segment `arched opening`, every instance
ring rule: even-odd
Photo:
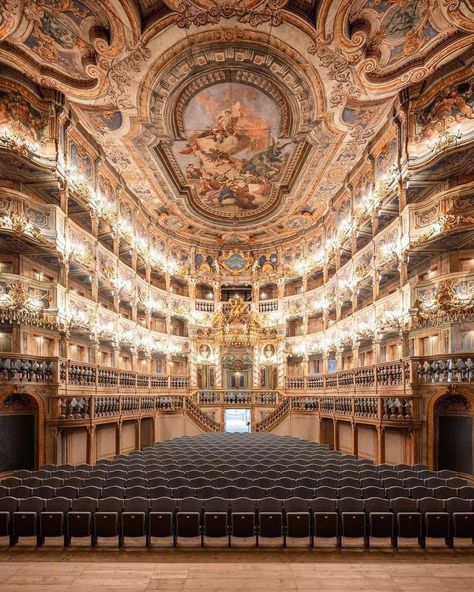
[[[471,403],[463,394],[453,393],[442,397],[437,400],[434,407],[434,417],[436,434],[435,449],[435,465],[438,470],[447,469],[462,473],[473,474],[473,416]]]
[[[11,393],[3,397],[0,401],[0,432],[1,436],[0,457],[0,472],[8,472],[21,469],[35,469],[42,461],[44,452],[42,448],[43,437],[40,420],[40,409],[38,403],[34,397],[24,393]]]

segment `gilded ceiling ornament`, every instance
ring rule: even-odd
[[[210,24],[216,24],[222,19],[229,19],[234,18],[240,23],[244,23],[256,27],[268,22],[271,26],[277,26],[282,23],[281,10],[287,2],[287,0],[270,0],[255,2],[242,2],[238,0],[222,2],[218,0],[211,2],[201,3],[196,0],[178,0],[178,2],[170,2],[173,7],[175,4],[176,23],[178,27],[187,29],[193,25],[198,26],[204,26]]]

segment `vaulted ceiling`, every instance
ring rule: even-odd
[[[447,61],[465,51],[474,41],[474,1],[466,0],[186,0],[6,0],[0,4],[0,60],[29,75],[37,84],[63,92],[81,125],[103,148],[104,154],[149,213],[168,234],[191,239],[198,237],[218,245],[263,244],[295,235],[317,224],[341,189],[369,143],[386,122],[402,90],[421,81]]]

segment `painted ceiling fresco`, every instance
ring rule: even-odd
[[[182,170],[199,206],[212,216],[241,217],[264,211],[277,197],[279,180],[292,152],[292,140],[280,138],[280,113],[273,100],[258,89],[242,84],[224,83],[207,88],[195,95],[184,111],[186,140],[175,142],[173,148],[176,160]]]
[[[402,89],[425,80],[449,60],[469,50],[474,40],[474,1],[466,0],[217,0],[3,0],[0,4],[0,61],[26,74],[41,87],[63,92],[81,124],[100,146],[101,155],[114,167],[121,182],[132,192],[169,236],[211,244],[271,244],[298,235],[316,226],[344,186],[369,142],[377,136]],[[430,137],[444,126],[474,119],[473,72],[467,73],[463,81],[431,89],[419,103],[415,124],[417,137],[429,147]],[[32,142],[41,142],[46,119],[34,102],[15,109],[18,129],[28,130]],[[91,173],[92,159],[78,141],[71,158],[85,178]],[[24,100],[12,90],[0,88],[0,129],[13,103]]]

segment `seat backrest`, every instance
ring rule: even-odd
[[[243,496],[243,489],[235,486],[227,486],[222,488],[221,489],[220,493],[222,497],[224,497],[228,499],[235,499]]]
[[[129,498],[124,500],[123,505],[123,512],[142,512],[147,513],[150,507],[150,500],[145,497],[141,497],[140,496]]]
[[[12,496],[18,498],[29,498],[32,494],[32,488],[30,487],[25,486],[21,485],[22,486],[11,487],[9,492],[11,497]]]
[[[315,488],[315,496],[316,498],[320,497],[333,499],[337,499],[338,495],[338,491],[337,488],[331,487],[324,486],[320,487]]]
[[[11,496],[8,496],[0,498],[0,512],[9,512],[11,513],[17,511],[19,503],[19,500],[16,498]]]
[[[71,510],[79,512],[88,512],[93,513],[97,510],[98,502],[97,498],[84,496],[71,500]]]
[[[384,498],[378,497],[372,497],[364,500],[364,509],[368,514],[372,512],[390,512],[391,509],[390,500]]]
[[[148,496],[149,491],[148,487],[142,487],[138,486],[134,487],[129,487],[127,486],[124,497],[128,498],[137,497],[143,497],[147,498]]]
[[[337,511],[337,500],[334,498],[321,497],[317,497],[316,499],[311,500],[310,505],[310,509],[312,513],[319,512],[333,512]]]
[[[176,499],[181,499],[191,497],[193,497],[195,492],[193,488],[186,486],[182,486],[180,487],[172,488],[173,496]]]
[[[90,477],[84,480],[84,481],[87,485],[88,486],[94,486],[102,488],[107,486],[118,485],[122,485],[119,483],[111,483],[109,482],[105,479],[101,477]]]
[[[45,505],[45,511],[56,512],[61,512],[66,513],[70,510],[71,506],[71,499],[64,497],[56,497],[52,499],[47,499]]]
[[[345,497],[338,500],[337,505],[339,513],[350,512],[360,512],[364,511],[364,504],[363,500],[350,497]]]
[[[80,488],[84,486],[84,479],[76,477],[69,477],[63,480],[63,486],[71,486],[75,487]]]
[[[393,487],[397,487],[395,486],[402,487],[404,484],[403,479],[396,477],[388,477],[386,478],[382,478],[382,485],[384,488]]]
[[[418,500],[418,509],[421,513],[432,512],[444,512],[444,504],[442,500],[431,497],[426,497]]]
[[[445,499],[444,504],[445,510],[450,513],[461,512],[472,512],[471,504],[470,500],[463,499],[456,497]]]
[[[300,497],[292,497],[283,501],[283,507],[285,512],[308,512],[310,507],[309,499],[305,499]]]
[[[45,504],[45,500],[42,498],[36,497],[31,497],[19,500],[19,511],[24,512],[34,512],[39,513],[44,510]]]
[[[254,512],[256,509],[256,501],[252,499],[241,497],[242,498],[230,499],[230,508],[232,513],[239,512]]]
[[[285,487],[276,486],[267,490],[267,494],[269,497],[273,497],[279,499],[287,499],[291,497],[293,492],[289,489]]]
[[[154,487],[149,489],[149,497],[153,499],[162,498],[171,498],[172,496],[172,492],[171,488],[163,486],[157,486],[159,487]]]
[[[427,497],[431,497],[432,495],[432,489],[425,487],[420,486],[409,489],[409,493],[410,497],[414,499],[421,499]]]
[[[406,512],[408,513],[417,512],[418,508],[417,507],[417,501],[413,499],[405,497],[399,497],[391,500],[391,505],[392,511],[396,514]]]
[[[298,486],[293,489],[292,493],[295,498],[300,498],[308,500],[313,498],[314,496],[314,489],[309,487],[302,486]]]
[[[65,481],[61,478],[57,477],[48,477],[50,478],[43,479],[43,486],[48,486],[56,488],[63,486],[64,482]]]
[[[339,497],[342,498],[361,498],[362,496],[362,492],[360,486],[359,488],[355,487],[342,487],[339,491]]]
[[[446,485],[446,480],[442,478],[438,477],[430,477],[432,478],[427,478],[424,483],[426,487],[432,488]]]
[[[79,489],[79,496],[82,497],[87,497],[98,498],[101,496],[102,490],[101,488],[92,486],[88,486],[90,487],[84,487]]]
[[[161,498],[151,499],[150,502],[150,510],[153,512],[170,512],[174,513],[176,510],[176,501],[170,497],[159,497]]]
[[[318,487],[328,487],[337,488],[339,484],[339,482],[337,478],[331,477],[327,477],[321,476],[321,477],[318,482]]]
[[[442,499],[444,500],[458,496],[457,495],[457,489],[452,487],[445,486],[441,486],[439,487],[435,487],[433,490],[433,496],[438,499]]]
[[[409,492],[407,488],[401,487],[390,487],[385,490],[385,495],[388,499],[392,499],[404,497],[408,497]]]
[[[42,499],[49,499],[55,496],[55,492],[56,492],[55,488],[47,486],[40,486],[42,487],[33,488],[32,492],[32,496],[44,498]]]
[[[474,500],[474,487],[470,486],[463,486],[459,488],[458,489],[458,496],[463,499]]]
[[[221,497],[212,497],[214,498],[205,499],[203,502],[203,506],[204,512],[228,512],[229,508],[230,508],[230,504],[229,500]]]
[[[103,488],[101,496],[103,498],[121,498],[123,499],[125,495],[125,488],[123,487],[114,486],[110,487],[107,487]]]
[[[110,497],[103,498],[98,500],[98,512],[114,512],[121,513],[123,509],[123,504],[124,502],[122,498],[110,496]]]
[[[23,479],[21,482],[22,485],[34,488],[42,486],[43,483],[42,478],[34,477],[30,477]]]
[[[69,499],[73,499],[79,496],[79,488],[74,487],[70,486],[64,486],[59,488],[56,491],[56,496],[61,497],[65,497]]]
[[[185,497],[187,498],[177,499],[177,512],[201,512],[202,510],[203,504],[202,500],[200,500],[194,497]]]
[[[381,487],[362,487],[361,490],[362,497],[365,499],[374,498],[385,498],[385,489]]]
[[[257,502],[257,507],[259,512],[282,512],[283,508],[283,503],[281,499],[272,498],[271,496],[266,498],[260,499]]]
[[[127,480],[123,477],[110,477],[110,476],[106,479],[105,484],[100,483],[102,484],[98,485],[102,487],[105,485],[105,487],[109,487],[113,486],[124,487]]]

